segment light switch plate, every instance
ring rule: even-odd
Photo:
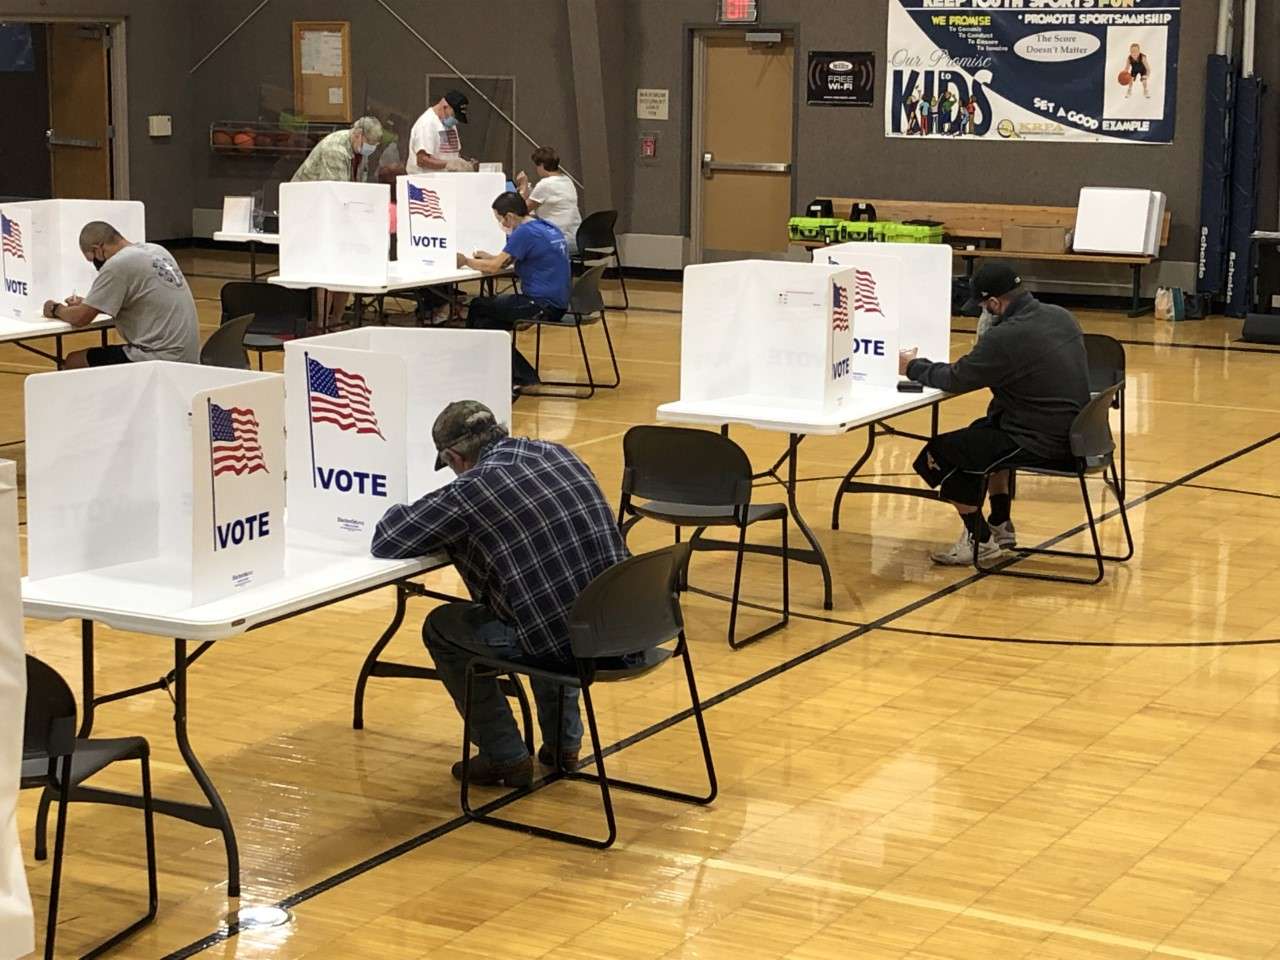
[[[148,132],[151,137],[164,137],[172,135],[172,117],[169,115],[150,115],[148,118]]]

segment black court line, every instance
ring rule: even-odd
[[[874,631],[884,629],[894,621],[917,611],[986,578],[975,572],[940,589],[777,664],[760,673],[745,679],[702,701],[703,711],[708,710]],[[278,908],[290,909],[472,822],[460,816],[406,840],[274,903]],[[1127,503],[1128,508],[1134,507],[1187,484],[1201,476],[1280,439],[1278,432],[1192,471]],[[602,749],[602,755],[609,756],[666,730],[693,716],[690,706]],[[166,955],[162,960],[185,960],[240,933],[238,925],[233,923]],[[493,801],[481,810],[488,812],[545,787],[555,781],[543,779],[528,790],[512,793]],[[1051,546],[1088,528],[1085,523],[1043,543]],[[1099,523],[1118,514],[1118,509],[1096,517]],[[1241,641],[1260,644],[1265,641]]]
[[[1229,344],[1203,344],[1115,338],[1119,343],[1130,346],[1137,346],[1157,348],[1166,347],[1176,349],[1201,350],[1211,351],[1276,355],[1280,355],[1280,348],[1274,349],[1252,346],[1236,346]],[[977,329],[953,328],[951,332],[955,334],[977,335]]]

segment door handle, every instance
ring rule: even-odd
[[[701,167],[704,178],[710,179],[716,171],[727,172],[745,172],[783,174],[790,174],[792,165],[788,163],[754,162],[716,162],[711,152],[704,152],[702,159]]]
[[[46,142],[48,147],[71,147],[93,149],[99,149],[102,145],[101,140],[67,137],[60,137],[51,129],[47,129],[45,133]]]

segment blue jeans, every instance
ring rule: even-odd
[[[477,603],[456,602],[439,606],[425,617],[422,636],[442,681],[452,697],[461,716],[464,708],[468,664],[479,655],[571,674],[577,672],[571,663],[542,660],[530,656],[518,645],[514,628],[498,620],[489,608]],[[491,679],[477,677],[472,684],[471,739],[484,757],[497,765],[521,760],[528,754],[521,734],[496,678]],[[579,752],[583,731],[578,704],[579,688],[565,685],[562,730],[555,730],[559,685],[542,678],[530,677],[543,743],[566,754]]]
[[[552,320],[559,320],[564,314],[565,310],[521,294],[506,294],[493,297],[477,297],[470,301],[467,324],[468,328],[513,331],[517,323],[528,322],[543,314]],[[538,384],[539,378],[535,369],[516,347],[513,333],[512,358],[512,373],[513,385],[532,386]]]

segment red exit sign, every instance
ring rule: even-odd
[[[752,24],[758,21],[758,7],[757,0],[719,0],[719,10],[718,21],[722,24]]]

